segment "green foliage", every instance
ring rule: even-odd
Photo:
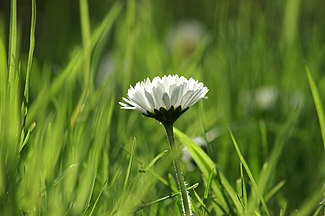
[[[113,1],[76,1],[52,0],[27,2],[28,7],[15,0],[1,3],[0,14],[0,215],[181,215],[181,205],[170,153],[163,127],[156,122],[137,113],[120,110],[118,103],[126,94],[129,86],[145,78],[175,73],[200,80],[209,88],[208,99],[190,108],[175,124],[176,146],[182,150],[182,167],[190,194],[193,212],[197,215],[320,215],[324,212],[325,146],[324,106],[325,90],[324,60],[325,56],[323,3],[319,1],[219,1],[200,1],[196,3],[180,0],[174,2],[141,0]],[[203,149],[197,143],[205,143]]]

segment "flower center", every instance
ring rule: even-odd
[[[154,113],[148,112],[146,113],[148,114],[142,114],[148,117],[154,118],[158,121],[165,125],[168,124],[173,124],[180,116],[182,114],[189,109],[189,107],[183,110],[182,110],[181,106],[178,106],[175,110],[174,106],[171,106],[169,110],[167,110],[161,106],[159,110],[155,109],[154,108]]]

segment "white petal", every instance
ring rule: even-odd
[[[194,92],[195,91],[189,90],[183,95],[180,105],[181,104],[182,109],[188,108],[184,105],[188,104],[190,98]]]
[[[200,91],[193,91],[193,92],[190,96],[187,101],[188,102],[183,105],[186,107],[188,107],[194,104],[193,102],[192,104],[193,101],[197,99],[199,94],[200,94]]]
[[[154,106],[155,108],[155,103],[153,98],[151,94],[149,92],[145,91],[145,95],[150,105],[151,110],[149,111],[153,111]]]
[[[171,107],[171,103],[169,102],[171,102],[169,97],[167,93],[166,92],[164,93],[162,98],[165,105],[165,107],[167,110]]]
[[[164,107],[164,104],[162,99],[163,95],[163,93],[160,88],[156,87],[155,86],[152,90],[153,92],[153,96],[155,103],[156,107],[154,108],[159,109],[160,107]]]
[[[171,96],[171,104],[175,106],[178,104],[176,104],[179,98],[180,87],[175,87],[171,93],[170,96],[171,94],[170,98]]]

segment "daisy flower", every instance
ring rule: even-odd
[[[146,116],[154,118],[163,124],[174,123],[181,114],[188,110],[188,108],[204,98],[208,98],[206,96],[208,89],[203,83],[193,79],[194,78],[187,79],[182,76],[174,75],[169,75],[161,77],[156,77],[151,81],[148,77],[146,80],[136,83],[135,87],[130,86],[127,99],[123,97],[124,102],[120,102],[121,108],[139,111]]]

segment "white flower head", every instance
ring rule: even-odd
[[[161,77],[155,77],[152,81],[148,78],[145,80],[137,83],[134,87],[130,86],[128,93],[128,98],[123,98],[124,102],[120,102],[121,108],[124,109],[137,110],[146,116],[154,118],[164,124],[174,123],[181,114],[188,110],[188,108],[207,96],[208,88],[203,83],[193,79],[194,78],[187,79],[182,76],[174,75],[169,75]]]

